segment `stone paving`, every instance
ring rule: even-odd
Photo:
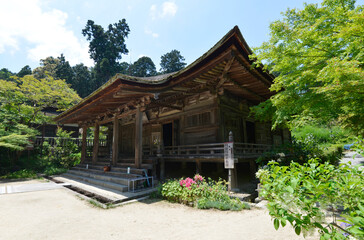
[[[341,159],[340,163],[346,163],[351,162],[352,165],[358,165],[361,167],[359,168],[364,168],[364,157],[357,153],[353,151],[347,151],[344,153],[344,157]]]
[[[65,184],[57,184],[53,182],[40,182],[42,183],[24,184],[12,184],[4,183],[0,185],[0,194],[9,194],[16,193],[29,192],[40,191],[56,189],[62,188]]]

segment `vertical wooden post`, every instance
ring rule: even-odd
[[[235,163],[234,162],[234,167],[233,169],[229,169],[228,177],[229,183],[229,191],[236,191],[238,186],[237,179],[237,171],[236,167],[237,167]],[[233,134],[230,130],[229,135],[229,142],[234,142],[233,135]]]
[[[243,132],[244,136],[242,137],[244,137],[244,141],[242,142],[247,143],[248,139],[247,141],[247,131],[246,124],[246,120],[247,119],[243,118]]]
[[[196,161],[196,174],[201,174],[201,162],[198,158]]]
[[[112,160],[113,166],[116,166],[118,160],[119,146],[119,121],[117,117],[115,115],[113,123],[113,131],[112,148]]]
[[[95,124],[94,135],[93,148],[92,163],[95,164],[97,162],[99,146],[99,123],[97,120]]]
[[[166,159],[162,158],[159,160],[160,166],[160,180],[164,180],[165,178],[165,160]]]
[[[87,128],[84,124],[82,127],[82,141],[81,158],[81,163],[83,163],[84,162],[86,157],[87,141]]]
[[[143,124],[142,119],[142,112],[140,111],[140,107],[137,107],[136,118],[135,125],[136,123],[135,140],[135,166],[136,168],[140,168],[141,167],[142,159],[142,130],[143,132],[142,127]]]
[[[251,178],[254,179],[255,179],[255,174],[257,170],[256,165],[256,164],[255,160],[249,160],[249,165]]]

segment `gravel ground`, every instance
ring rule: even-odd
[[[106,210],[95,207],[88,202],[81,199],[68,189],[56,189],[52,190],[0,195],[0,236],[0,240],[33,239],[100,239],[104,240],[113,239],[227,239],[247,239],[251,240],[258,239],[276,240],[303,239],[303,236],[297,236],[291,227],[287,226],[276,231],[273,226],[272,221],[266,210],[262,209],[244,210],[240,212],[225,212],[214,210],[200,210],[178,204],[173,204],[163,201],[150,201],[138,202]],[[318,239],[318,235],[305,239]]]

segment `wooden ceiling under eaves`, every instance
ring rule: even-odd
[[[56,121],[62,124],[71,123],[76,123],[80,124],[94,122],[96,119],[102,122],[108,122],[115,116],[122,118],[136,112],[136,108],[139,107],[146,111],[161,107],[167,107],[182,110],[180,101],[189,96],[206,91],[213,93],[221,93],[226,91],[256,104],[269,98],[273,94],[269,89],[273,80],[273,76],[266,73],[259,69],[251,69],[251,62],[248,57],[251,53],[250,49],[236,26],[225,35],[218,43],[202,56],[184,69],[174,73],[144,78],[135,77],[118,74],[89,96],[84,99],[78,104],[55,118]]]

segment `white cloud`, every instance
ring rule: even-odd
[[[154,38],[158,38],[159,36],[159,34],[157,33],[155,33],[148,29],[146,29],[145,32],[147,35],[150,35]]]
[[[160,7],[158,7],[155,4],[150,7],[150,15],[153,21],[154,20],[158,18],[161,18],[174,17],[177,12],[178,8],[178,6],[172,1],[166,1],[165,3],[164,1]]]
[[[165,17],[171,16],[171,17],[175,16],[176,13],[178,8],[176,4],[173,2],[164,2],[162,5],[162,18]]]
[[[54,9],[45,12],[41,7],[42,3],[38,0],[26,0],[28,1],[15,0],[2,2],[2,12],[0,15],[0,54],[6,51],[26,51],[28,58],[33,61],[38,61],[49,56],[59,56],[62,52],[71,65],[82,62],[89,66],[93,65],[93,61],[89,58],[88,49],[88,43],[85,41],[80,41],[71,30],[67,29],[65,25],[68,17],[67,13]]]

